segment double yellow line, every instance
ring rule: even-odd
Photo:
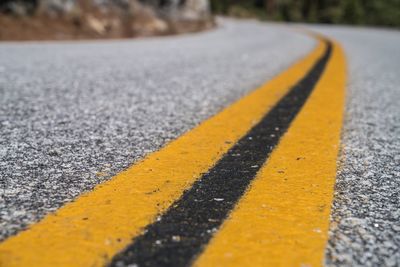
[[[141,234],[144,228],[155,221],[162,214],[204,173],[208,170],[244,135],[298,82],[303,78],[324,53],[326,43],[320,40],[315,49],[304,58],[263,86],[158,151],[87,193],[30,227],[0,244],[0,266],[103,266],[110,262],[113,256],[130,244],[133,238]],[[332,197],[343,112],[345,79],[345,60],[339,44],[333,43],[332,55],[321,78],[304,106],[245,194],[204,251],[193,264],[200,266],[262,266],[321,265],[326,241]]]

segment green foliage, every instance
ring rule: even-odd
[[[347,1],[342,1],[342,9],[343,13],[342,16],[342,20],[347,23],[354,24],[360,24],[363,22],[363,18],[365,17],[363,8],[359,0],[345,0]]]
[[[212,9],[215,13],[241,17],[258,17],[263,19],[302,22],[327,23],[356,24],[378,25],[387,26],[400,27],[400,0],[211,0],[211,5]]]

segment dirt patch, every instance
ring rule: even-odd
[[[181,33],[202,31],[213,27],[214,23],[213,19],[210,15],[199,19],[186,19],[183,17],[165,16],[153,7],[141,4],[137,1],[131,1],[125,6],[109,5],[105,7],[94,6],[90,0],[80,0],[77,7],[68,12],[58,13],[40,6],[37,9],[32,15],[21,15],[0,13],[0,40],[58,40],[126,38],[145,36],[180,34]]]

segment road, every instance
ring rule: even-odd
[[[342,167],[338,173],[332,217],[333,221],[327,255],[328,263],[334,266],[340,265],[377,266],[396,266],[400,264],[400,234],[399,221],[400,193],[399,189],[400,181],[400,118],[399,114],[400,108],[396,101],[400,98],[399,82],[400,36],[398,31],[362,29],[339,27],[332,28],[316,27],[314,29],[334,38],[340,42],[346,49],[348,60],[349,77],[347,93],[346,118],[343,131],[341,163]]]
[[[0,120],[1,124],[0,155],[1,198],[0,207],[0,239],[6,240],[86,192],[124,170],[150,153],[159,149],[268,81],[313,50],[317,41],[303,33],[283,25],[223,19],[219,28],[208,32],[190,35],[136,40],[66,43],[0,43]],[[400,83],[400,34],[396,31],[345,27],[305,26],[338,41],[344,48],[347,58],[348,77],[345,114],[330,229],[325,264],[331,266],[396,266],[400,264],[400,225],[398,221],[400,206],[399,186],[400,108],[397,104],[400,94],[398,87]]]

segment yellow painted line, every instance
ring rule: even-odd
[[[132,238],[140,233],[144,227],[155,220],[158,214],[163,212],[176,200],[181,196],[183,191],[206,171],[242,136],[295,84],[305,75],[324,51],[325,44],[319,42],[316,48],[308,55],[271,81],[169,144],[161,150],[150,155],[140,162],[114,177],[109,181],[98,186],[92,191],[81,196],[75,201],[67,204],[53,214],[47,216],[41,221],[24,231],[0,244],[0,266],[69,266],[100,266],[105,264],[118,252],[131,242]]]
[[[322,266],[329,224],[330,207],[332,202],[333,192],[336,173],[336,162],[338,154],[343,115],[346,77],[344,55],[339,45],[334,43],[332,56],[323,75],[306,103],[277,147],[261,170],[246,193],[230,215],[204,252],[196,261],[195,266],[275,266]]]

